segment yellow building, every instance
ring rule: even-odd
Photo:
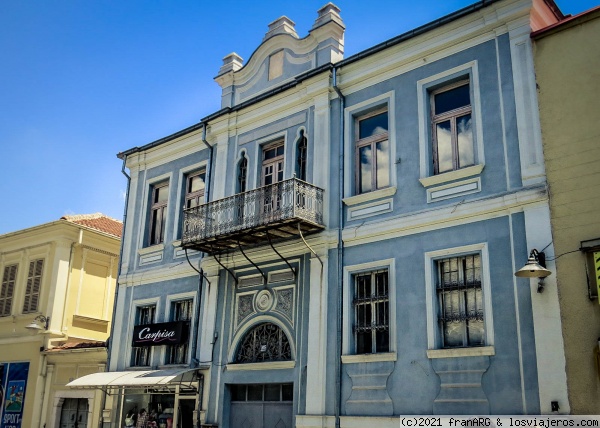
[[[600,260],[600,203],[597,198],[600,185],[600,123],[598,103],[600,96],[600,6],[532,34],[535,46],[534,54],[543,144],[550,198],[551,220],[556,263],[563,336],[565,348],[568,393],[572,414],[600,414],[600,390],[598,348],[600,333],[600,308],[598,298],[598,271],[594,272],[594,252]]]
[[[75,427],[75,421],[79,428],[99,426],[102,392],[82,392],[72,391],[64,386],[68,381],[83,375],[104,370],[106,362],[106,348],[104,344],[110,332],[122,223],[101,214],[66,216],[56,221],[0,236],[0,413],[4,426],[24,427]]]

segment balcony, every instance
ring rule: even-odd
[[[247,247],[266,244],[283,240],[299,238],[300,232],[305,235],[323,230],[323,190],[296,178],[292,178],[284,181],[215,201],[196,207],[184,210],[182,246],[210,254],[217,254],[235,250],[240,247]]]

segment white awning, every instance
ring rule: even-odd
[[[136,371],[104,372],[95,373],[78,378],[67,384],[66,386],[77,389],[104,389],[127,388],[133,388],[156,387],[183,384],[193,388],[192,382],[199,380],[195,369],[166,369],[164,370]]]

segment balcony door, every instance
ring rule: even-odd
[[[276,184],[283,181],[284,167],[284,141],[279,141],[264,147],[262,159],[262,175],[261,182],[262,186],[269,186],[264,189],[264,196],[261,209],[263,216],[271,217],[279,213],[281,209],[282,197],[281,187]]]

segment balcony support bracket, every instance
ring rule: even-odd
[[[244,252],[241,244],[238,239],[238,246],[241,253],[259,272],[263,278],[263,285],[267,285],[267,276]]]
[[[218,264],[230,274],[230,275],[234,280],[236,287],[238,283],[238,280],[234,273],[231,270],[221,263],[219,259],[213,251],[213,257]]]
[[[291,266],[287,259],[280,254],[275,248],[272,243],[272,241],[269,233],[267,229],[266,234],[267,238],[270,245],[273,250],[279,257],[279,258],[283,260],[289,268],[293,274],[295,279],[297,275],[296,269]]]

